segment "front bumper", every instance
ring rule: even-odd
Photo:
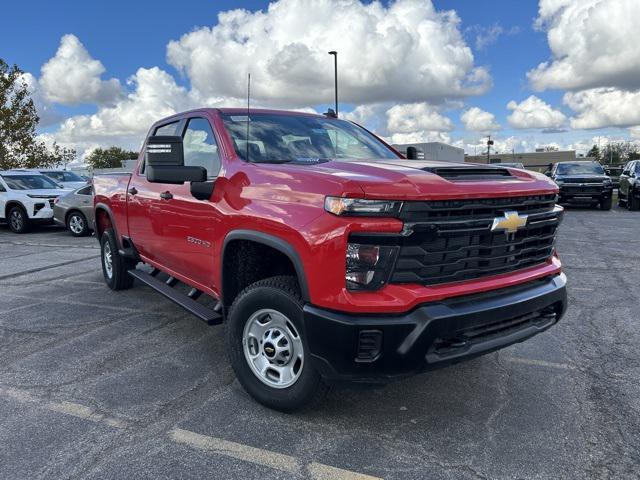
[[[382,382],[427,370],[441,367],[487,353],[527,339],[551,327],[563,316],[567,306],[566,279],[564,273],[507,289],[451,299],[446,301],[424,304],[405,314],[395,315],[372,314],[360,315],[329,311],[309,305],[304,307],[305,334],[313,362],[325,379],[367,382]]]
[[[612,185],[606,186],[598,184],[589,185],[569,184],[564,184],[560,186],[559,195],[559,203],[578,203],[600,201],[611,198],[613,189]]]

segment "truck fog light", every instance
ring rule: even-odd
[[[346,276],[345,276],[347,288],[351,290],[374,290],[383,286],[387,280],[396,257],[397,247],[390,246],[367,245],[355,243],[349,243],[347,246],[346,259]]]

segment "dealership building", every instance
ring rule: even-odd
[[[522,163],[525,168],[542,172],[548,169],[550,165],[560,162],[583,160],[593,160],[593,158],[584,157],[576,158],[576,150],[558,151],[554,151],[538,150],[534,152],[524,153],[515,153],[491,154],[488,158],[486,154],[482,155],[466,155],[464,161],[470,163],[474,163],[485,164],[489,163],[493,164],[508,163]]]
[[[416,149],[417,159],[422,160],[429,160],[451,162],[465,162],[464,149],[456,147],[440,142],[428,142],[426,143],[402,144],[397,144],[391,145],[397,150],[406,156],[408,147],[412,147]]]

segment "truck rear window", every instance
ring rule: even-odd
[[[250,116],[234,114],[223,114],[222,118],[226,129],[233,142],[237,155],[243,159],[255,162],[308,162],[325,159],[398,159],[397,155],[376,138],[365,130],[349,122],[343,120],[309,116],[257,113],[251,113]],[[249,119],[249,134],[247,142],[247,123]]]

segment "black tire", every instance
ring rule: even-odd
[[[135,267],[135,262],[122,257],[118,252],[118,248],[115,235],[113,229],[108,229],[102,234],[101,241],[101,262],[104,279],[109,288],[113,290],[121,290],[131,288],[134,278],[128,274],[128,270]],[[110,260],[106,259],[109,254]]]
[[[295,277],[285,276],[278,276],[259,281],[249,286],[236,297],[226,318],[225,334],[229,358],[238,379],[246,391],[258,402],[270,408],[284,412],[290,412],[317,402],[326,394],[328,388],[312,364],[304,333],[303,316],[303,303]],[[291,385],[281,388],[268,385],[254,370],[245,354],[244,332],[251,319],[261,310],[268,310],[284,316],[294,327],[287,332],[299,335],[303,348],[303,359],[300,363],[298,376]],[[269,343],[265,340],[264,347],[254,343],[262,353],[255,354],[265,356]],[[291,347],[291,363],[300,352]],[[267,319],[272,314],[267,313]],[[295,369],[295,364],[290,368]]]
[[[67,217],[66,225],[68,230],[73,236],[78,237],[82,237],[88,235],[89,229],[88,222],[84,214],[78,211],[72,211]]]
[[[639,198],[634,194],[633,190],[629,189],[628,193],[627,202],[628,208],[632,211],[636,211],[640,210],[640,198]]]
[[[28,216],[25,210],[22,206],[15,205],[10,208],[8,212],[7,221],[11,230],[15,233],[19,234],[26,233],[29,229],[30,225]]]
[[[603,210],[611,210],[612,208],[612,197],[608,197],[610,198],[602,199],[600,202],[600,208]]]

